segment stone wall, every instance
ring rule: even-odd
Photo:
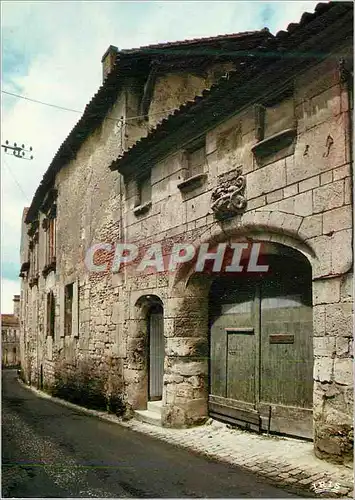
[[[38,287],[22,286],[22,313],[26,319],[22,327],[27,379],[38,384],[39,366],[43,365],[44,385],[53,386],[59,371],[62,378],[80,363],[93,362],[93,371],[99,373],[108,365],[117,367],[109,372],[112,386],[120,389],[129,407],[144,409],[147,403],[147,338],[144,297],[154,295],[160,299],[164,308],[165,361],[162,424],[174,427],[183,427],[203,422],[207,415],[208,381],[208,282],[188,278],[188,273],[138,273],[133,265],[119,272],[89,273],[85,263],[86,251],[95,243],[103,242],[113,244],[118,240],[135,243],[143,249],[153,242],[162,242],[167,255],[174,242],[191,242],[197,247],[202,243],[225,240],[227,236],[248,236],[289,246],[305,254],[312,266],[313,282],[314,352],[314,410],[315,448],[318,456],[340,461],[350,459],[352,376],[351,328],[352,204],[347,89],[340,81],[336,57],[329,58],[295,79],[293,99],[297,128],[293,152],[260,164],[252,150],[257,142],[255,111],[252,106],[209,131],[206,136],[206,181],[199,187],[185,193],[177,187],[185,177],[184,146],[151,168],[152,196],[150,209],[141,215],[133,212],[136,190],[134,181],[125,182],[107,167],[122,151],[122,127],[111,118],[133,116],[137,105],[134,94],[122,94],[104,122],[82,147],[75,159],[59,172],[56,179],[58,191],[57,232],[57,272],[40,278]],[[233,171],[240,165],[246,180],[247,207],[243,216],[218,224],[211,209],[211,195],[221,175]],[[78,282],[78,336],[62,337],[63,311],[60,304],[64,286],[72,282]],[[158,79],[150,111],[152,118],[156,112],[181,103],[181,82],[176,75],[169,81],[173,89],[165,99],[161,88],[166,86],[166,77]],[[45,298],[51,289],[56,297],[56,333],[54,341],[45,335]],[[147,125],[126,122],[125,147],[147,132]],[[184,99],[203,89],[206,83],[191,77],[189,90]],[[96,255],[96,263],[112,262],[112,252]],[[63,360],[65,368],[58,368],[58,359]]]
[[[352,279],[352,207],[348,97],[346,85],[341,82],[336,58],[331,57],[295,79],[294,103],[297,125],[294,153],[260,166],[251,149],[257,143],[253,106],[207,133],[206,146],[208,179],[203,186],[187,194],[179,192],[178,185],[184,177],[182,154],[178,151],[151,168],[152,206],[148,212],[138,217],[133,214],[134,198],[133,180],[129,182],[126,191],[126,239],[144,245],[154,241],[192,242],[196,245],[223,237],[222,233],[251,235],[256,232],[259,238],[289,245],[305,254],[312,264],[314,317],[314,434],[316,455],[338,461],[347,460],[351,457],[352,437],[351,423],[352,415],[352,292],[350,284]],[[179,290],[171,277],[151,275],[140,278],[132,274],[126,287],[132,309],[140,295],[154,293],[163,300],[165,315],[166,361],[164,381],[163,418],[165,425],[181,426],[200,421],[206,414],[206,384],[207,368],[204,349],[207,339],[205,296],[201,289],[192,288],[191,297],[187,288]],[[246,179],[247,210],[241,218],[232,222],[217,224],[211,210],[211,193],[217,184],[218,176],[232,170],[241,165]],[[160,280],[169,286],[162,287]]]
[[[199,74],[187,71],[183,72],[175,72],[163,74],[158,76],[155,83],[153,94],[149,109],[149,126],[154,127],[160,121],[165,118],[181,105],[182,103],[193,100],[197,95],[201,95],[204,89],[208,89],[219,80],[222,76],[235,69],[235,64],[231,62],[212,64],[203,74]]]
[[[20,365],[20,355],[19,328],[12,326],[7,326],[2,323],[2,343],[1,347],[2,353],[2,367],[14,367]]]
[[[64,377],[68,368],[58,368],[58,359],[66,360],[60,366],[74,366],[77,362],[92,363],[98,373],[108,361],[112,364],[118,363],[127,373],[125,379],[126,392],[135,400],[134,390],[130,390],[130,378],[135,365],[136,345],[128,340],[128,328],[130,319],[129,298],[124,292],[125,278],[120,274],[113,275],[109,272],[90,273],[85,262],[86,253],[94,244],[103,242],[113,244],[117,241],[130,237],[125,232],[127,221],[125,215],[127,209],[123,199],[124,183],[117,173],[110,171],[109,166],[125,149],[147,133],[150,125],[139,119],[132,119],[139,114],[139,94],[135,80],[127,77],[115,104],[103,122],[85,142],[74,159],[57,174],[54,187],[58,190],[57,208],[56,255],[56,271],[45,276],[41,273],[45,265],[45,238],[42,226],[45,215],[39,214],[39,279],[37,285],[30,286],[28,276],[21,282],[21,363],[26,381],[49,388],[54,384],[59,375]],[[65,284],[76,283],[78,287],[78,334],[69,337],[63,335],[63,296]],[[174,106],[178,106],[216,80],[216,68],[213,67],[205,79],[200,79],[197,83],[191,76],[187,94],[181,95],[173,77],[167,75],[174,98]],[[165,111],[170,105],[158,89],[152,99],[153,121],[158,122],[163,116]],[[55,297],[55,338],[47,335],[47,295],[51,291]],[[21,263],[27,262],[29,256],[27,226],[22,223]],[[100,263],[100,256],[96,256],[96,263]],[[137,282],[136,289],[141,288],[142,284]]]

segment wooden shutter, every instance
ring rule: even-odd
[[[44,297],[45,297],[44,302],[44,312],[43,319],[44,331],[44,335],[45,339],[47,337],[49,333],[48,324],[48,293],[46,293]]]
[[[72,310],[72,334],[75,338],[79,336],[79,284],[77,279],[73,284],[73,289]]]
[[[65,287],[61,286],[59,290],[59,303],[60,307],[59,322],[59,333],[60,337],[64,337],[65,335]]]

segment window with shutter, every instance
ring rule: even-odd
[[[65,336],[70,336],[72,332],[72,325],[73,303],[73,283],[72,283],[65,286],[64,314],[65,312],[64,322]]]
[[[51,292],[47,294],[47,336],[54,338],[55,320],[55,300],[53,292]]]
[[[293,127],[295,122],[294,111],[294,105],[292,97],[282,101],[271,106],[265,107],[265,113],[264,138],[267,138],[285,130]]]
[[[254,145],[252,149],[259,166],[263,166],[267,164],[281,159],[294,153],[295,144],[297,135],[296,126],[297,126],[292,91],[289,89],[284,93],[255,106],[255,135],[258,142]]]
[[[186,179],[200,174],[204,173],[205,167],[206,158],[205,151],[205,139],[198,141],[188,148],[186,149],[187,155],[187,172]]]
[[[151,175],[149,171],[149,174],[142,176],[136,180],[136,196],[134,205],[135,207],[135,213],[143,213],[144,207],[147,211],[149,209],[151,201],[152,190],[151,181]],[[142,211],[141,209],[142,206]]]

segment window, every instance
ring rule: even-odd
[[[39,224],[39,220],[36,220],[31,223],[31,225],[28,231],[29,239],[29,256],[28,260],[30,264],[29,270],[29,274],[30,280],[29,284],[31,287],[36,284],[38,284],[38,250],[39,232],[38,228]]]
[[[47,213],[47,217],[43,220],[43,228],[45,232],[45,266],[43,271],[43,275],[46,276],[50,271],[55,270],[56,252],[55,250],[56,246],[56,204],[52,204],[50,208]]]
[[[206,158],[205,149],[205,139],[200,140],[187,149],[187,172],[186,179],[204,173],[205,167]]]
[[[47,265],[51,264],[54,260],[55,256],[55,250],[56,228],[56,219],[54,218],[49,218],[48,220],[47,218],[46,235],[46,250],[45,254],[46,256],[45,260],[46,264]]]
[[[258,142],[251,148],[259,166],[263,166],[267,164],[281,159],[294,153],[297,132],[293,97],[291,89],[287,89],[282,95],[277,95],[273,98],[260,104],[255,105],[255,135]]]
[[[72,331],[73,306],[73,284],[69,284],[65,286],[65,293],[64,302],[65,302],[64,306],[65,312],[64,310],[65,315],[64,320],[64,335],[69,336],[71,335]]]
[[[47,336],[54,338],[55,320],[55,301],[53,292],[51,292],[47,294]]]
[[[31,277],[35,277],[37,275],[38,271],[38,238],[34,237],[32,241],[31,240],[30,253],[30,263]]]
[[[137,180],[137,193],[135,203],[135,207],[142,206],[147,204],[152,201],[151,200],[151,177],[149,172],[149,175],[146,175]]]
[[[290,128],[294,127],[294,106],[293,99],[286,99],[281,102],[273,103],[268,103],[265,107],[261,107],[260,110],[259,120],[261,121],[260,125],[260,136],[259,140],[265,139]]]
[[[77,279],[75,281],[60,288],[59,293],[59,315],[58,319],[59,337],[64,337],[66,336],[79,337],[79,283]],[[54,299],[52,305],[52,320],[54,323]]]

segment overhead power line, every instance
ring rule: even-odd
[[[21,99],[29,101],[34,103],[43,105],[51,107],[65,111],[73,112],[83,114],[83,111],[81,111],[74,109],[61,106],[43,101],[34,99],[14,93],[3,90],[1,90],[2,93]],[[171,108],[173,109],[163,110],[155,113],[151,113],[143,115],[139,115],[131,117],[125,118],[125,121],[133,120],[141,118],[144,118],[148,116],[153,116],[158,115],[162,113],[166,113],[171,112],[176,110],[176,108]],[[112,120],[118,122],[122,122],[122,118],[118,118],[106,117],[106,119]]]
[[[7,163],[4,158],[2,159],[4,164],[11,176],[14,181],[24,197],[25,197],[28,202],[29,202],[30,198],[29,197],[24,191],[21,185],[18,181],[16,177],[13,173],[11,169]]]
[[[81,115],[82,111],[64,107],[57,105],[49,103],[34,99],[28,97],[13,93],[3,90],[1,90],[2,93],[15,97],[22,99],[39,104],[40,104],[67,111],[79,113],[80,113]]]

